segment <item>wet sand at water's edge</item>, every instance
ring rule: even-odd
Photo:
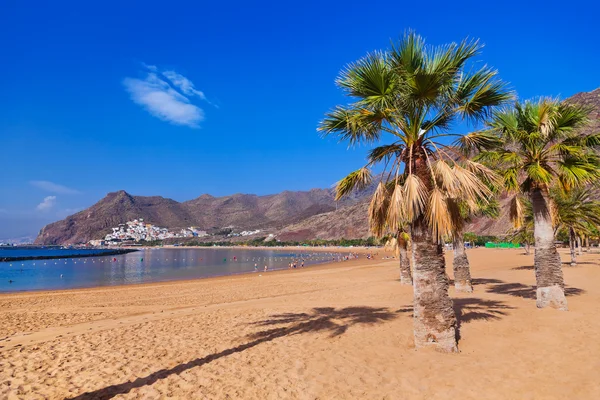
[[[0,398],[54,399],[81,398],[326,399],[566,399],[600,399],[600,253],[583,253],[576,268],[563,264],[570,312],[535,308],[533,256],[523,255],[523,250],[477,249],[468,251],[475,283],[474,294],[458,294],[450,289],[460,323],[460,353],[448,355],[428,350],[414,350],[412,338],[412,288],[399,284],[397,260],[373,260],[361,259],[319,267],[200,280],[50,292],[0,294]],[[451,277],[451,250],[446,254]],[[561,251],[565,263],[569,254]]]

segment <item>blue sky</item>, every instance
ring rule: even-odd
[[[138,195],[160,195],[182,201],[204,194],[223,195],[241,192],[263,194],[328,186],[362,164],[366,148],[349,149],[332,139],[321,139],[316,131],[317,123],[330,108],[346,101],[333,82],[341,68],[372,50],[385,49],[409,27],[426,37],[429,44],[443,44],[469,36],[480,39],[487,46],[479,59],[499,70],[500,74],[523,99],[537,95],[568,96],[600,86],[599,34],[594,26],[600,9],[593,1],[529,2],[438,2],[360,1],[184,2],[174,1],[32,2],[1,0],[0,27],[1,47],[0,134],[2,153],[0,160],[0,238],[35,233],[46,223],[93,204],[108,192],[123,189]]]

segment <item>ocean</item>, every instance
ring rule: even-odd
[[[351,249],[329,252],[311,252],[300,249],[282,250],[199,248],[178,248],[172,249],[150,248],[126,254],[105,256],[0,262],[0,292],[6,292],[40,290],[50,290],[143,283],[211,277],[247,273],[254,273],[256,263],[259,273],[263,273],[265,265],[271,270],[287,269],[290,262],[298,261],[298,269],[303,258],[306,266],[341,260],[350,253]],[[29,249],[29,256],[48,254],[47,249],[40,249],[40,254],[33,254],[34,249]]]

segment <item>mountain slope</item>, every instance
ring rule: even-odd
[[[208,230],[232,226],[244,229],[265,229],[273,231],[315,215],[334,210],[336,206],[332,189],[314,189],[309,191],[299,192],[286,191],[275,195],[260,196],[247,194],[235,194],[230,196],[218,197],[203,195],[193,200],[180,203],[171,199],[155,196],[151,197],[133,196],[124,191],[110,193],[96,204],[87,209],[45,227],[40,232],[35,242],[43,245],[84,243],[92,239],[98,239],[103,237],[119,224],[142,217],[145,222],[172,229],[196,226]],[[339,202],[341,206],[360,202],[361,196]]]

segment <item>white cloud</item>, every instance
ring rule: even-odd
[[[198,129],[200,122],[204,120],[204,113],[202,109],[191,102],[190,98],[196,96],[202,100],[206,100],[205,94],[196,89],[190,80],[174,71],[165,71],[160,75],[156,66],[143,64],[147,71],[145,79],[129,78],[124,78],[123,83],[132,100],[144,108],[152,115],[162,120],[178,125],[182,125]]]
[[[37,205],[36,209],[39,211],[46,211],[52,208],[56,203],[56,196],[48,196],[44,198],[44,199],[41,203]]]
[[[191,96],[195,95],[199,97],[204,100],[206,100],[204,93],[195,89],[194,84],[190,80],[174,71],[164,71],[163,75],[170,80],[173,85],[186,95]]]
[[[58,184],[48,181],[30,181],[29,183],[33,186],[38,188],[44,190],[55,193],[62,194],[77,194],[81,193],[78,190],[67,187],[63,185]]]

